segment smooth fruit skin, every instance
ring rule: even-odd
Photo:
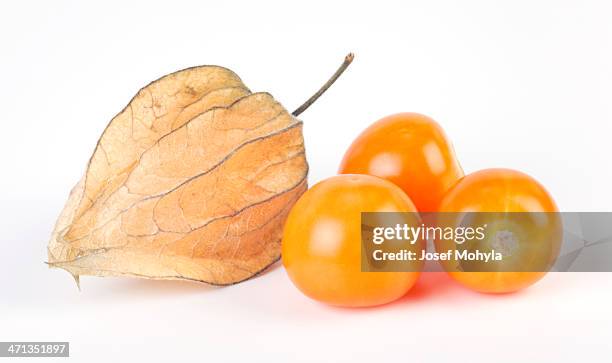
[[[385,304],[402,297],[414,284],[421,272],[361,272],[361,212],[416,212],[415,206],[402,190],[395,185],[383,179],[366,175],[339,175],[327,179],[315,185],[301,196],[292,209],[285,224],[282,245],[282,260],[290,278],[297,288],[310,298],[328,304],[349,307],[361,307]]]
[[[521,172],[509,169],[486,169],[467,175],[451,188],[441,202],[439,212],[556,212],[545,215],[549,218],[557,218],[558,209],[553,199],[546,189],[532,177]],[[488,293],[506,293],[520,290],[533,284],[542,278],[547,272],[460,272],[447,270],[451,277],[463,285],[473,290]],[[553,251],[555,259],[558,254],[558,246],[550,246]],[[555,227],[555,233],[560,233]]]
[[[340,174],[369,174],[389,180],[404,190],[421,212],[435,212],[444,194],[464,173],[456,158],[452,145],[437,122],[426,116],[416,113],[398,113],[384,118],[374,123],[360,134],[346,152],[339,168]]]

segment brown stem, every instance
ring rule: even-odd
[[[294,111],[293,111],[292,115],[297,117],[299,115],[309,107],[330,87],[340,76],[346,69],[350,65],[354,58],[354,53],[349,53],[345,58],[342,64],[327,82],[313,95],[303,104]]]

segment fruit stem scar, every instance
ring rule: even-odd
[[[519,243],[515,235],[510,231],[506,230],[502,230],[497,232],[492,243],[492,247],[497,251],[501,253],[505,257],[509,257],[513,255],[516,251],[518,247]]]
[[[343,62],[340,66],[328,81],[314,94],[305,102],[294,111],[293,110],[292,115],[297,117],[299,115],[312,105],[341,75],[347,68],[350,65],[354,58],[354,53],[349,53],[345,58]]]

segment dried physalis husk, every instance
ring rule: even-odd
[[[251,93],[234,72],[221,67],[202,65],[165,76],[143,88],[109,124],[100,138],[82,179],[73,189],[52,235],[48,248],[49,265],[69,271],[77,280],[80,275],[121,275],[160,279],[187,279],[222,285],[232,284],[250,278],[279,259],[282,228],[288,212],[298,197],[306,190],[307,162],[305,157],[301,123],[268,93]]]

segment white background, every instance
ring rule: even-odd
[[[71,341],[71,360],[80,362],[139,361],[329,361],[333,362],[424,361],[520,362],[608,361],[612,350],[612,274],[562,274],[551,276],[521,293],[501,296],[479,295],[456,286],[443,275],[428,275],[402,300],[381,308],[347,310],[323,306],[300,295],[279,265],[256,279],[228,288],[212,288],[201,284],[110,278],[83,278],[80,293],[67,273],[45,268],[46,244],[53,225],[73,184],[78,180],[97,139],[106,124],[142,86],[164,74],[193,65],[220,64],[235,70],[253,91],[269,91],[291,111],[326,80],[349,50],[356,52],[356,61],[339,82],[303,116],[312,183],[334,174],[344,150],[361,130],[381,116],[402,111],[417,111],[435,117],[447,131],[467,172],[487,167],[512,167],[529,173],[546,185],[563,211],[607,211],[612,207],[612,142],[612,5],[606,1],[388,1],[338,3],[246,1],[99,2],[94,3],[58,1],[4,1],[0,6],[0,191],[0,341],[39,340]]]

